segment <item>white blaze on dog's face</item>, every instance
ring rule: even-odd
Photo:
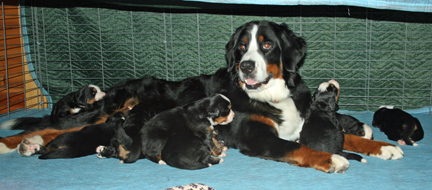
[[[331,90],[335,90],[332,88],[336,88],[337,90],[336,95],[335,93],[336,102],[338,101],[340,90],[340,86],[338,82],[336,80],[332,79],[327,82],[325,82],[321,83],[317,89],[318,92],[329,92]]]
[[[106,95],[105,92],[101,91],[101,90],[98,86],[94,85],[89,85],[90,88],[92,88],[92,92],[91,92],[94,97],[94,101],[98,101],[100,100]]]
[[[238,62],[237,68],[239,80],[239,84],[242,88],[251,98],[263,101],[271,101],[269,102],[279,101],[288,97],[289,93],[285,80],[283,78],[283,64],[281,59],[282,57],[282,48],[280,47],[281,35],[274,30],[277,30],[267,23],[256,23],[244,29],[239,37],[236,49],[236,62]]]
[[[218,109],[219,113],[217,117],[211,118],[209,118],[209,119],[213,126],[214,125],[225,125],[231,123],[233,120],[235,115],[231,108],[231,103],[229,99],[225,96],[221,94],[218,96],[222,97],[222,98],[224,102],[223,102],[220,104],[218,104]],[[218,100],[221,101],[223,101],[222,100]]]

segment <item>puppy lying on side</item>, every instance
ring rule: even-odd
[[[114,134],[116,125],[121,125],[124,121],[123,112],[118,112],[113,115],[107,118],[105,123],[87,126],[78,131],[71,132],[62,134],[58,136],[44,147],[37,142],[38,136],[31,137],[24,140],[22,144],[17,149],[20,154],[28,156],[27,154],[42,154],[37,158],[42,159],[69,158],[81,157],[93,154],[96,147],[101,144],[109,144],[111,138]]]
[[[98,86],[94,85],[83,86],[80,90],[70,93],[65,96],[56,103],[54,105],[51,113],[50,118],[51,123],[55,123],[59,121],[59,118],[63,118],[69,115],[75,114],[81,111],[89,110],[93,110],[93,103],[102,99],[105,95]]]
[[[418,119],[400,109],[394,108],[395,109],[390,109],[383,107],[376,111],[374,114],[372,125],[379,128],[383,132],[387,135],[388,139],[396,141],[401,145],[406,145],[404,144],[410,145],[417,146],[418,144],[414,142],[421,140],[424,136],[424,132],[420,123]]]
[[[223,159],[211,157],[210,153],[214,156],[224,156],[220,149],[227,149],[218,143],[214,137],[215,133],[213,129],[213,125],[224,125],[230,123],[233,119],[234,113],[231,109],[231,104],[228,98],[220,94],[204,98],[193,103],[178,107],[159,113],[145,124],[137,135],[132,139],[123,130],[119,128],[117,136],[119,142],[126,143],[118,146],[119,150],[113,151],[111,147],[101,147],[97,150],[101,158],[107,155],[111,156],[114,151],[117,155],[124,163],[133,163],[144,155],[153,162],[162,164],[165,163],[171,166],[184,169],[198,169],[208,167],[212,165],[220,163]],[[105,151],[109,151],[108,155]]]
[[[373,138],[373,132],[372,128],[368,125],[359,121],[359,120],[349,115],[342,114],[336,113],[337,120],[339,121],[339,125],[343,128],[343,131],[347,134],[351,134],[363,137],[364,138],[372,140]]]
[[[348,159],[355,160],[365,163],[367,161],[357,154],[343,152],[344,138],[344,133],[342,127],[340,126],[336,116],[336,111],[338,110],[338,106],[336,103],[339,90],[339,85],[334,79],[320,84],[313,96],[312,103],[301,132],[299,142],[313,149],[340,155]]]

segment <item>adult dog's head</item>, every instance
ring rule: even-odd
[[[284,89],[295,87],[299,79],[297,72],[302,65],[306,50],[306,46],[305,42],[302,38],[298,37],[288,28],[286,24],[278,24],[266,21],[255,21],[244,24],[237,29],[226,46],[226,58],[228,65],[228,70],[232,72],[236,71],[235,76],[239,83],[240,87],[244,89],[250,96],[263,96],[263,91],[270,91],[267,93],[276,94],[280,93],[280,99],[289,96],[289,90]],[[257,99],[268,100],[268,98],[258,97],[253,97]],[[273,97],[273,99],[278,99],[278,97]]]

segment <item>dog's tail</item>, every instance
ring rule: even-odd
[[[33,131],[48,128],[51,124],[49,115],[47,115],[43,117],[25,117],[14,119],[8,120],[0,124],[0,129],[13,130],[20,130]]]
[[[355,160],[363,163],[367,163],[367,160],[365,159],[361,156],[357,154],[345,152],[342,152],[338,153],[338,154],[344,157],[349,160]]]

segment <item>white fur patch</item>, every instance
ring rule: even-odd
[[[271,102],[270,104],[275,107],[281,110],[282,110],[282,118],[283,122],[279,125],[277,126],[278,130],[278,134],[280,138],[291,141],[295,141],[299,139],[299,134],[302,129],[302,127],[304,123],[304,119],[300,117],[300,114],[297,109],[295,105],[293,100],[291,98],[287,98],[282,101],[275,103]]]
[[[257,37],[258,26],[254,25],[251,31],[251,38],[249,43],[247,52],[245,53],[240,61],[240,63],[244,61],[251,61],[255,62],[255,70],[253,71],[254,75],[255,73],[254,80],[261,82],[264,81],[267,77],[267,71],[266,73],[267,66],[266,62],[263,57],[261,53],[260,55],[259,49],[260,51],[259,45],[257,40],[258,36]],[[246,79],[242,78],[240,79],[243,81]]]
[[[12,125],[13,127],[16,122],[16,119],[10,119],[12,120],[8,120],[4,122],[0,125],[0,129],[7,130],[12,129]]]
[[[290,94],[289,90],[286,86],[285,80],[281,79],[276,79],[274,78],[270,80],[268,84],[262,85],[259,89],[253,90],[251,90],[247,89],[245,85],[243,85],[243,90],[247,93],[250,98],[261,101],[266,102],[278,102],[288,98]]]
[[[371,156],[377,157],[386,160],[394,160],[403,158],[404,154],[401,148],[398,146],[388,145],[390,146],[385,146],[381,147],[381,152],[383,153],[375,155],[371,154]]]
[[[362,137],[368,139],[372,139],[373,135],[373,131],[371,127],[369,125],[365,124],[363,125],[363,129],[365,133],[366,134]]]
[[[95,88],[97,91],[97,93],[95,95],[95,100],[98,101],[100,100],[106,95],[104,91],[103,93],[100,88],[98,86],[90,84],[89,87]]]
[[[82,109],[80,108],[73,108],[72,107],[71,112],[75,114],[77,113]]]
[[[12,149],[8,148],[4,143],[0,143],[0,154],[4,154],[12,152],[16,150],[16,148]]]
[[[349,168],[350,164],[347,159],[339,155],[335,154],[333,154],[331,158],[332,162],[332,172],[337,173],[343,173]]]

